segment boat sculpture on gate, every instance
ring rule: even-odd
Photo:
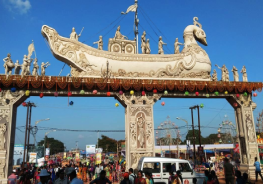
[[[46,25],[42,26],[42,34],[46,39],[55,58],[65,63],[71,67],[71,75],[74,77],[102,77],[106,71],[110,70],[110,73],[112,78],[163,79],[186,80],[205,80],[210,81],[211,63],[208,55],[198,44],[198,42],[206,46],[207,45],[206,36],[201,24],[197,22],[198,18],[194,17],[194,25],[190,25],[185,28],[183,36],[184,40],[184,47],[181,53],[171,54],[136,54],[136,41],[132,40],[128,40],[123,37],[121,38],[110,38],[108,46],[109,51],[99,50],[73,39],[60,36],[56,30]]]

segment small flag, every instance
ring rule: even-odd
[[[34,45],[32,42],[28,47],[28,58],[30,58],[33,52],[34,51],[35,51]]]
[[[137,8],[137,4],[136,4],[129,6],[127,10],[125,11],[127,12],[121,12],[121,14],[126,14],[130,12],[136,12]]]

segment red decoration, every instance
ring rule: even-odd
[[[54,92],[54,96],[57,97],[58,96],[58,92]]]
[[[122,95],[123,93],[122,89],[121,91],[120,89],[119,94]]]
[[[72,93],[70,92],[68,92],[68,96],[72,96]]]
[[[0,91],[1,93],[1,89],[0,87]]]
[[[252,96],[257,97],[257,93],[256,92],[252,94],[254,95]]]
[[[236,94],[236,97],[239,98],[241,96],[238,94]]]
[[[164,106],[165,104],[165,102],[161,102],[161,105]]]
[[[236,107],[239,105],[236,103],[234,103],[233,106]]]
[[[25,106],[23,107],[27,106],[27,103],[25,102],[23,102],[22,105],[23,106]]]
[[[42,93],[40,93],[39,97],[40,95],[40,98],[43,98],[44,94]]]
[[[195,92],[195,95],[198,96],[199,96],[199,92]]]
[[[97,94],[97,90],[93,90],[93,94]]]
[[[144,96],[146,94],[145,91],[142,91],[142,96]]]
[[[154,88],[153,93],[157,93],[157,89],[155,89]]]
[[[107,93],[108,98],[111,94],[110,92],[107,92]]]

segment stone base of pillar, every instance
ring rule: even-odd
[[[240,168],[241,174],[246,173],[249,175],[249,179],[255,180],[256,179],[255,170],[255,166],[246,164],[240,164]]]
[[[0,184],[7,184],[8,183],[8,179],[0,179]]]

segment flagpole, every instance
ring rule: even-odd
[[[34,41],[32,39],[32,41],[34,48],[35,58],[37,58],[36,55],[35,46],[34,45]]]
[[[136,9],[135,16],[135,30],[136,44],[136,52],[138,55],[138,26],[139,20],[137,14],[138,16],[137,12],[138,6],[138,0],[135,0]]]

